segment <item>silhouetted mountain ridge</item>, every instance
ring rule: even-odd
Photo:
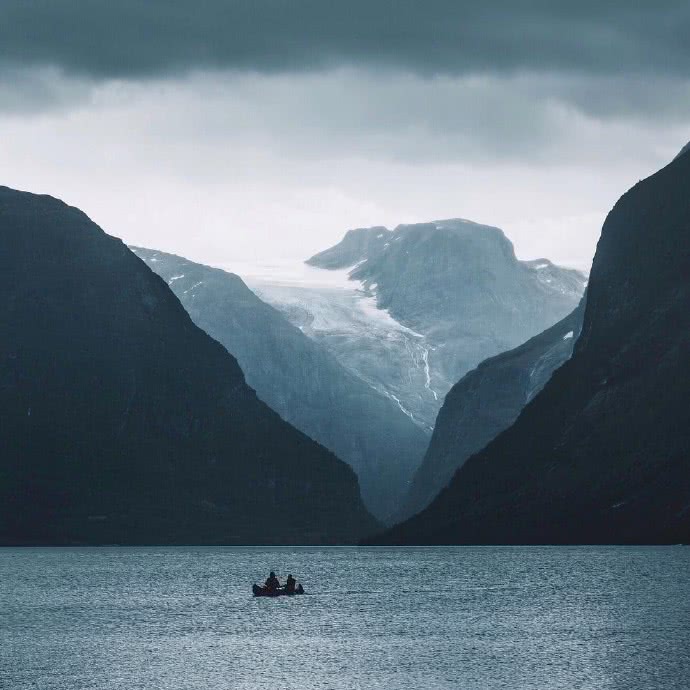
[[[82,212],[57,200],[0,187],[0,395],[0,543],[347,543],[376,524],[361,503],[356,476],[347,465],[281,419],[250,390],[235,359],[218,343],[198,328],[165,283],[120,241],[107,235]]]
[[[690,156],[683,155],[624,194],[606,218],[591,272],[583,328],[572,358],[564,364],[521,414],[516,423],[463,465],[450,484],[425,511],[387,533],[381,540],[386,543],[672,543],[690,541],[690,304]]]

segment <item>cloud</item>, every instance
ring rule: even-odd
[[[62,70],[48,66],[36,67],[6,66],[0,72],[0,113],[14,113],[33,114],[51,110],[72,109],[75,105],[89,100],[96,84],[92,81],[82,78],[68,77]]]
[[[470,3],[459,0],[408,0],[332,2],[324,0],[165,0],[1,0],[0,5],[0,183],[58,195],[88,211],[110,231],[138,244],[156,246],[208,261],[267,253],[304,257],[336,241],[346,227],[419,221],[459,215],[505,228],[525,257],[545,254],[556,260],[586,266],[605,212],[629,185],[668,161],[690,136],[690,64],[688,35],[690,7],[686,2],[631,3],[622,1],[565,3],[541,0]]]
[[[48,69],[17,72],[12,80],[0,80],[0,95],[14,91],[14,97],[3,100],[11,116],[41,116],[56,108],[86,119],[116,112],[127,123],[133,147],[141,136],[141,146],[192,141],[198,150],[205,148],[208,160],[213,160],[219,151],[231,148],[236,157],[242,152],[255,156],[263,149],[290,159],[354,158],[364,160],[396,160],[403,163],[448,163],[460,161],[477,165],[513,160],[525,164],[547,164],[567,158],[571,163],[596,164],[611,157],[613,146],[620,146],[615,158],[637,155],[630,141],[623,145],[634,129],[638,145],[648,145],[660,130],[678,132],[681,141],[686,139],[683,129],[689,121],[690,81],[675,83],[672,90],[664,80],[631,81],[627,86],[618,80],[536,74],[425,77],[409,73],[384,74],[361,69],[343,68],[332,71],[297,74],[262,74],[212,71],[145,81],[116,80],[86,81]],[[658,141],[663,147],[668,135],[664,134]]]
[[[102,86],[140,84],[147,88],[204,74],[221,86],[232,84],[249,97],[252,80],[262,89],[269,77],[279,78],[273,106],[286,119],[306,98],[345,135],[353,125],[359,128],[358,140],[392,122],[394,132],[406,119],[408,148],[433,138],[438,146],[456,152],[461,129],[465,128],[465,149],[481,145],[502,153],[522,153],[558,132],[559,109],[573,109],[590,118],[685,122],[690,116],[690,3],[666,0],[641,5],[624,1],[561,3],[543,0],[507,0],[480,3],[461,0],[355,0],[339,3],[320,0],[197,0],[117,0],[4,0],[0,4],[0,111],[37,112],[80,105],[96,98]],[[347,75],[357,75],[363,84],[343,93],[337,90],[349,84]],[[383,130],[371,147],[393,148]],[[329,78],[334,85],[329,101],[318,101]],[[303,90],[312,80],[318,92],[314,98]],[[369,86],[383,83],[381,98]],[[414,85],[414,93],[406,99],[406,82]]]
[[[143,78],[200,69],[230,69],[269,72],[300,71],[348,66],[398,69],[426,75],[462,75],[492,72],[549,71],[603,75],[640,74],[687,75],[690,71],[690,5],[684,0],[657,0],[653,3],[633,3],[628,0],[583,0],[567,3],[550,0],[424,0],[351,0],[345,3],[320,0],[117,0],[4,0],[0,5],[0,61],[10,64],[50,66],[97,78]]]
[[[546,255],[555,260],[587,266],[605,213],[628,186],[669,160],[688,137],[680,121],[597,119],[556,100],[535,96],[551,89],[534,76],[423,77],[410,74],[385,75],[354,69],[341,69],[327,73],[246,75],[226,71],[139,82],[112,80],[94,84],[85,98],[72,105],[29,114],[18,111],[0,113],[0,181],[7,185],[57,195],[87,211],[110,232],[136,244],[169,250],[209,262],[262,256],[303,258],[335,242],[348,227],[422,221],[432,218],[461,216],[504,227],[522,256]]]

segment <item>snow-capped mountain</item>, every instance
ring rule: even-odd
[[[432,428],[445,394],[458,379],[485,359],[517,346],[565,317],[577,306],[587,283],[584,273],[554,265],[546,259],[525,262],[517,260],[512,244],[500,229],[458,218],[387,229],[383,227],[364,228],[348,231],[340,243],[308,259],[307,265],[332,275],[339,288],[281,284],[270,280],[254,286],[265,299],[280,309],[307,334],[323,343],[346,367],[392,399],[422,427]]]
[[[243,272],[243,278],[256,294],[279,310],[307,336],[325,347],[350,372],[393,403],[419,427],[429,433],[433,425],[435,410],[441,394],[432,388],[429,358],[431,345],[426,337],[396,320],[387,311],[377,307],[375,296],[358,282],[350,279],[348,270],[323,270],[300,264],[289,266],[271,266],[258,273],[255,267]]]

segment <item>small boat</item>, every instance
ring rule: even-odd
[[[304,594],[304,590],[301,584],[298,584],[294,592],[287,592],[284,587],[279,588],[275,590],[269,590],[265,587],[254,584],[252,588],[254,597],[267,597],[290,596],[300,595]]]

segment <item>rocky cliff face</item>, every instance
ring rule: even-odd
[[[421,465],[416,472],[403,508],[398,514],[399,519],[405,519],[424,509],[449,482],[455,473],[468,458],[481,450],[500,433],[512,425],[522,410],[546,384],[556,370],[571,357],[574,345],[580,334],[584,313],[584,300],[577,309],[554,326],[515,349],[484,361],[476,368],[467,374],[450,390],[439,413],[429,448]]]
[[[416,425],[391,401],[346,370],[328,351],[291,324],[281,313],[258,298],[238,276],[172,255],[152,250],[133,248],[134,252],[165,280],[197,325],[227,348],[237,359],[250,385],[264,401],[284,419],[346,461],[358,474],[365,504],[382,520],[398,509],[428,444],[428,435]]]
[[[623,195],[606,219],[591,273],[583,329],[571,360],[559,369],[511,427],[463,465],[448,486],[425,511],[385,535],[384,543],[607,543],[673,543],[690,541],[690,320],[690,156],[683,155]]]
[[[518,346],[566,316],[577,306],[586,286],[586,277],[580,272],[555,266],[547,260],[523,262],[517,260],[512,244],[500,229],[460,219],[398,226],[393,232],[378,228],[351,230],[340,244],[309,259],[308,264],[328,269],[350,265],[350,279],[360,282],[364,294],[374,298],[378,310],[408,330],[411,352],[416,354],[418,376],[397,376],[397,370],[387,377],[388,389],[414,417],[431,427],[446,393],[457,380],[485,359]],[[331,346],[337,351],[340,343],[334,338]],[[351,366],[356,370],[363,366],[355,361]],[[372,373],[365,370],[364,377],[373,378]]]
[[[361,502],[356,476],[346,464],[281,419],[250,390],[235,359],[218,343],[195,326],[167,285],[118,240],[105,234],[80,211],[50,197],[18,192],[0,187],[0,440],[0,543],[131,543],[347,543],[376,524]]]

